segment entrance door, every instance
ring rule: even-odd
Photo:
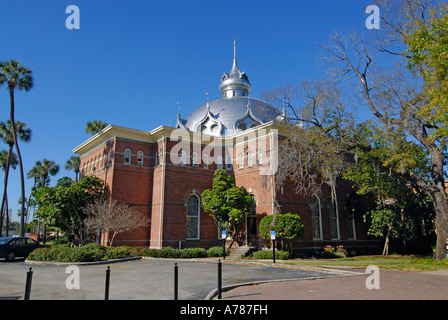
[[[257,245],[257,239],[258,241],[257,232],[257,221],[256,216],[247,216],[246,223],[246,231],[247,245],[251,246],[252,245]]]

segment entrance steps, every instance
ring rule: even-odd
[[[251,251],[252,251],[257,248],[256,247],[248,246],[238,246],[230,249],[230,252],[229,257],[232,258],[240,258],[249,255]]]

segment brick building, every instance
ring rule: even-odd
[[[151,131],[143,131],[111,125],[72,150],[81,156],[80,175],[94,174],[106,182],[108,195],[113,200],[131,205],[150,218],[150,227],[118,235],[113,243],[158,248],[166,246],[207,247],[218,245],[218,228],[212,217],[201,209],[201,193],[212,186],[213,174],[216,169],[226,169],[235,179],[237,185],[245,187],[255,200],[256,207],[246,218],[241,236],[242,243],[255,246],[269,245],[258,237],[258,226],[261,218],[274,212],[276,199],[280,205],[282,212],[299,213],[305,226],[304,237],[294,245],[305,249],[318,249],[328,244],[342,244],[349,248],[375,247],[378,243],[367,236],[366,227],[361,217],[353,217],[347,204],[342,201],[339,208],[333,208],[329,193],[324,191],[323,196],[297,197],[292,186],[286,186],[282,194],[277,194],[273,187],[275,176],[275,152],[279,137],[274,127],[276,121],[281,121],[282,117],[266,102],[249,97],[251,86],[246,73],[239,71],[235,53],[231,73],[224,73],[219,86],[222,97],[201,105],[184,118],[178,113],[175,127],[161,126]],[[341,199],[345,199],[354,192],[348,184],[338,189]]]

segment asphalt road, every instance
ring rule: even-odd
[[[109,264],[110,268],[110,279],[109,300],[171,300],[174,296],[174,263],[178,264],[178,300],[201,300],[206,298],[211,292],[217,288],[217,260],[204,262],[185,260],[150,259],[129,261]],[[66,265],[28,265],[21,259],[14,262],[0,261],[0,297],[11,296],[23,296],[25,288],[27,270],[32,267],[33,274],[31,292],[31,300],[103,300],[105,293],[105,284],[107,264],[91,265],[79,265],[79,289],[75,288],[68,289],[67,285],[73,287],[76,283],[75,275],[78,273],[68,269]],[[234,264],[227,260],[223,260],[222,267],[222,286],[271,280],[328,277],[335,276],[335,274],[313,271],[279,268],[259,265],[253,266]]]

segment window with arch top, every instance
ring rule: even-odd
[[[129,165],[131,164],[131,151],[130,149],[126,149],[124,155],[124,164]]]
[[[187,217],[186,221],[187,229],[187,236],[186,234],[187,239],[199,239],[200,205],[200,201],[199,197],[195,194],[191,194],[187,200]]]

